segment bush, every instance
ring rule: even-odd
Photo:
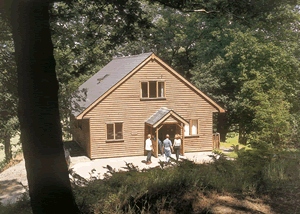
[[[72,184],[76,201],[82,213],[86,214],[95,213],[191,213],[206,213],[210,210],[199,210],[195,211],[195,203],[201,202],[201,197],[215,193],[233,193],[241,196],[250,195],[260,196],[260,194],[277,195],[279,194],[292,197],[297,194],[300,186],[299,175],[300,177],[300,152],[285,152],[274,154],[272,152],[262,149],[244,150],[237,150],[238,158],[234,160],[228,160],[224,154],[220,152],[216,152],[213,156],[213,162],[205,164],[196,164],[187,160],[178,161],[172,160],[170,165],[153,168],[141,171],[133,164],[127,163],[128,172],[114,170],[108,166],[109,172],[103,180],[93,176],[89,181],[72,172],[73,177]],[[19,202],[13,205],[3,206],[0,207],[0,214],[9,213],[31,213],[29,199],[24,196]]]

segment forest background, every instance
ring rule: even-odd
[[[181,5],[171,4],[167,7],[154,2],[149,3],[142,1],[125,1],[118,7],[113,1],[105,3],[83,0],[64,3],[54,3],[50,10],[50,22],[59,89],[60,113],[64,134],[68,135],[71,98],[77,87],[111,60],[113,56],[124,56],[153,51],[173,68],[220,104],[226,108],[226,114],[216,115],[216,131],[221,133],[221,140],[225,141],[227,132],[239,132],[239,143],[248,144],[253,148],[264,150],[274,154],[299,148],[299,93],[299,1],[245,1],[237,3],[224,1],[208,1],[205,8],[198,9],[194,4]],[[1,142],[8,162],[12,157],[10,139],[19,132],[17,105],[18,101],[17,82],[17,71],[14,56],[14,45],[10,25],[1,18],[0,72],[0,118]],[[165,1],[164,5],[170,4]]]
[[[186,12],[163,6],[157,3],[151,5],[144,2],[132,2],[125,5],[130,12],[120,15],[118,10],[112,6],[83,0],[71,3],[55,3],[50,12],[51,25],[57,76],[60,87],[60,114],[64,129],[63,133],[67,135],[70,126],[69,122],[73,93],[79,85],[109,62],[115,56],[128,56],[152,51],[160,57],[182,75],[220,104],[226,108],[226,114],[217,115],[215,131],[221,133],[221,141],[225,141],[226,133],[231,132],[239,132],[239,142],[243,144],[249,143],[253,146],[264,145],[274,149],[281,148],[291,144],[298,145],[299,121],[299,18],[299,7],[294,4],[279,4],[271,10],[267,7],[264,11],[240,7],[246,12],[239,15],[230,10],[237,9],[224,6],[222,11],[200,11]],[[16,67],[14,59],[14,47],[11,31],[7,23],[2,20],[0,59],[1,109],[1,138],[2,148],[6,148],[6,159],[11,159],[10,139],[18,132],[17,105],[17,80]]]

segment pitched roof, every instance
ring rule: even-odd
[[[189,123],[185,120],[174,111],[171,109],[165,108],[167,107],[162,107],[148,119],[145,122],[154,127],[156,127],[163,122],[168,118],[171,116],[175,117],[178,120],[184,123],[184,124],[188,124]]]
[[[87,94],[86,101],[75,101],[83,110],[89,107],[93,103],[107,91],[121,80],[129,73],[139,65],[150,56],[151,56],[152,52],[149,53],[146,53],[127,57],[123,57],[115,58],[89,79],[85,82],[79,87],[79,92],[83,89],[87,89]],[[75,111],[71,113],[73,113],[76,118],[82,111]]]
[[[161,108],[149,118],[146,122],[147,123],[151,125],[153,125],[158,121],[160,120],[172,110],[164,107],[163,107]]]
[[[73,100],[74,105],[80,106],[82,110],[76,112],[74,111],[72,112],[77,119],[82,119],[86,113],[92,109],[98,103],[105,97],[134,74],[138,70],[148,62],[149,60],[154,59],[163,66],[174,75],[185,83],[201,96],[221,113],[226,111],[223,108],[202,92],[173,69],[153,53],[146,53],[142,54],[128,57],[116,58],[114,59],[93,76],[79,87],[80,92],[83,89],[87,89],[87,94],[86,101],[76,101],[75,97]]]

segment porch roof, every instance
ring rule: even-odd
[[[167,107],[162,107],[148,119],[147,119],[146,123],[154,127],[155,128],[163,122],[168,118],[171,116],[172,116],[176,119],[185,124],[188,125],[189,123],[174,111],[171,109],[165,108]]]

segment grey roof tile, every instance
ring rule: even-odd
[[[83,110],[87,108],[106,92],[121,80],[128,74],[144,61],[150,56],[151,56],[152,52],[150,53],[146,53],[127,57],[123,57],[115,58],[89,79],[78,88],[80,92],[83,88],[87,89],[87,94],[86,101],[76,101],[77,104],[82,107]],[[76,111],[78,112],[72,111],[75,117],[79,115],[83,111]]]
[[[146,122],[147,123],[153,126],[156,123],[171,111],[172,110],[165,107],[163,107],[161,108],[149,118]]]

